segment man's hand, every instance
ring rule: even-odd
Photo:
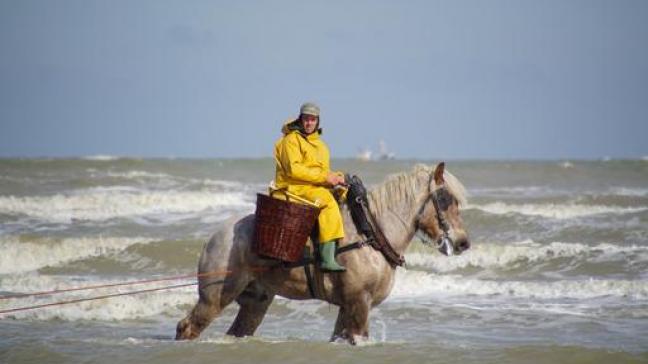
[[[344,185],[345,181],[344,176],[339,173],[329,172],[326,178],[327,183],[331,185],[331,186]]]

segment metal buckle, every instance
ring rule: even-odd
[[[454,253],[454,248],[451,240],[448,236],[444,234],[438,241],[437,244],[437,249],[443,254],[447,256],[452,256]]]

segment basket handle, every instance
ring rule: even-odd
[[[269,188],[270,192],[269,193],[271,197],[275,192],[282,192],[285,197],[287,202],[291,198],[296,201],[321,209],[325,207],[326,205],[323,206],[320,204],[299,196],[287,191],[287,188],[277,188],[273,181],[270,182]]]
[[[290,196],[285,192],[288,192],[284,189],[274,189],[270,188],[269,196],[270,194],[271,198],[277,192],[283,192],[283,196],[285,199],[285,201],[290,202]]]

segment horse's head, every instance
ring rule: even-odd
[[[460,254],[471,246],[459,212],[460,203],[464,198],[463,188],[455,177],[447,173],[444,177],[445,163],[441,162],[430,176],[428,187],[428,195],[420,209],[416,219],[417,231],[422,233],[424,242],[434,241],[441,252],[447,255]]]

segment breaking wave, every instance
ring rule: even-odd
[[[485,196],[516,197],[534,197],[558,195],[562,195],[568,193],[567,191],[556,189],[544,186],[512,186],[508,187],[476,187],[470,189],[470,194],[477,196]]]
[[[107,188],[96,188],[69,194],[58,194],[51,196],[32,196],[26,197],[0,196],[0,213],[12,215],[22,215],[47,221],[61,223],[68,223],[75,220],[84,221],[100,221],[114,218],[144,216],[159,218],[171,215],[194,213],[210,209],[227,208],[250,209],[254,206],[252,197],[242,192],[182,191],[142,191],[132,187],[117,187]]]
[[[124,157],[122,157],[109,155],[93,155],[89,156],[85,156],[80,158],[84,160],[95,161],[115,161],[120,159]]]
[[[160,179],[175,178],[175,177],[165,173],[156,173],[144,171],[136,170],[131,170],[126,172],[119,172],[109,171],[105,173],[106,177],[133,179],[149,178],[154,179]],[[97,170],[92,169],[88,170],[94,175],[97,175]]]
[[[577,204],[573,203],[565,204],[510,204],[502,202],[494,202],[481,205],[469,205],[465,209],[474,209],[493,214],[503,215],[504,214],[518,214],[532,216],[538,216],[556,219],[569,219],[594,215],[611,214],[615,214],[620,215],[645,211],[648,211],[648,207],[629,207]]]
[[[197,295],[195,285],[187,287],[121,296],[64,305],[57,305],[41,309],[21,311],[0,315],[0,318],[47,320],[55,319],[68,321],[89,320],[115,321],[128,320],[165,315],[176,317],[183,316],[186,306],[195,303]],[[82,286],[98,285],[123,282],[124,281],[91,280],[83,279],[81,284],[73,277],[64,276],[55,278],[45,276],[34,275],[25,277],[1,279],[2,287],[12,288],[19,285],[23,287],[29,286],[31,291],[72,288]],[[131,287],[108,288],[77,292],[54,296],[44,300],[40,297],[34,297],[4,301],[0,301],[0,310],[5,310],[67,300],[80,299],[112,294],[125,293],[136,290],[163,287],[159,285],[147,286],[136,285]]]
[[[115,252],[122,251],[135,244],[146,244],[153,241],[144,237],[132,238],[126,238],[110,237],[53,239],[45,238],[24,242],[18,237],[0,237],[0,249],[2,253],[0,257],[0,274],[9,274],[33,271],[46,267],[59,266],[66,263],[86,258],[100,256]]]
[[[405,258],[409,266],[429,268],[437,272],[449,272],[468,267],[491,268],[502,268],[513,267],[519,263],[535,263],[547,261],[553,259],[566,257],[571,258],[580,257],[584,259],[602,261],[624,258],[627,254],[642,253],[641,259],[648,260],[648,246],[622,246],[605,243],[591,246],[586,244],[576,243],[553,242],[548,244],[541,244],[529,240],[504,245],[496,244],[477,244],[461,255],[449,258],[436,254],[414,253],[408,253]]]
[[[590,279],[547,281],[504,281],[470,278],[454,275],[443,275],[399,268],[396,274],[396,282],[387,302],[420,302],[461,296],[462,303],[467,296],[472,300],[503,300],[510,303],[510,299],[529,299],[553,301],[558,300],[611,299],[619,303],[648,298],[648,282],[641,280]],[[180,317],[197,299],[195,286],[188,286],[183,288],[109,298],[69,305],[55,306],[42,310],[30,310],[2,315],[9,318],[42,320],[59,319],[68,321],[87,320],[120,321],[159,316]],[[20,277],[16,276],[0,279],[2,286],[12,290],[18,286],[22,287],[29,286],[29,291],[52,288],[63,289],[77,286],[115,283],[115,281],[100,280],[90,281],[84,279],[82,284],[70,277],[50,277],[34,274]],[[126,287],[117,289],[107,289],[93,290],[91,296],[84,292],[56,296],[56,300],[64,300],[128,292],[139,288]],[[0,302],[0,309],[6,309],[41,304],[45,301],[34,297]],[[317,304],[308,309],[318,310],[324,304]],[[292,301],[283,305],[292,311]],[[155,288],[159,286],[147,286],[146,288]]]
[[[644,188],[640,188],[620,187],[614,187],[616,188],[611,188],[610,192],[615,195],[621,196],[625,196],[638,197],[648,196],[648,189]]]
[[[104,171],[89,167],[86,171],[91,179],[98,181],[106,177],[116,179],[120,179],[156,185],[175,185],[179,186],[194,185],[210,187],[217,187],[226,190],[243,190],[251,188],[257,189],[265,186],[261,185],[247,185],[237,181],[221,180],[206,178],[195,178],[158,172],[153,172],[141,170],[115,171]]]
[[[423,298],[453,296],[471,296],[513,298],[559,299],[587,299],[607,297],[613,297],[619,299],[629,299],[642,300],[648,298],[648,281],[642,280],[602,279],[543,281],[499,281],[464,277],[457,275],[442,275],[420,271],[397,269],[396,282],[390,298],[395,300],[402,299]]]
[[[575,192],[576,191],[547,186],[507,186],[505,187],[475,187],[470,189],[470,194],[476,196],[498,197],[505,198],[516,198],[514,199],[529,198],[554,197],[574,196]],[[615,186],[601,190],[580,190],[576,192],[579,195],[604,196],[620,196],[643,197],[648,196],[648,188]]]

